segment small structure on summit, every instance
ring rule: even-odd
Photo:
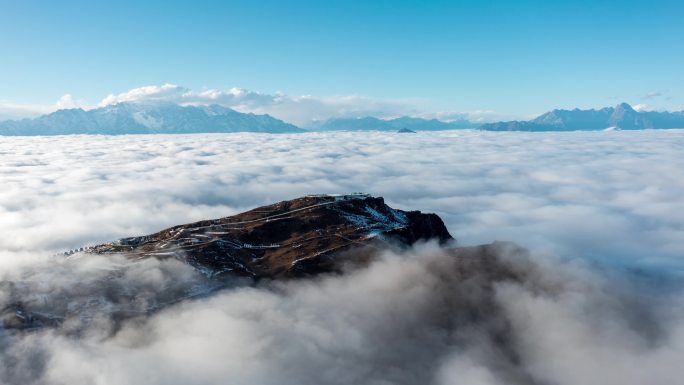
[[[346,201],[358,199],[364,199],[372,197],[372,195],[367,193],[357,192],[346,194],[315,194],[307,195],[307,197],[314,198],[332,198],[336,201]]]

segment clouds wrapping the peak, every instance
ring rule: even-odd
[[[651,111],[652,109],[650,105],[644,103],[640,103],[640,104],[633,105],[632,107],[635,111],[642,112],[647,111]]]
[[[59,109],[66,109],[77,108],[81,105],[80,104],[79,102],[75,100],[71,94],[65,94],[56,102],[55,106]]]
[[[231,88],[227,90],[211,89],[196,91],[174,84],[166,83],[160,86],[152,85],[135,88],[129,90],[118,94],[110,94],[97,104],[100,107],[125,102],[164,102],[185,105],[194,105],[219,104],[231,107],[248,106],[254,107],[267,103],[271,103],[278,100],[283,95],[279,94],[273,95],[262,94],[244,89],[240,88]]]
[[[110,94],[101,101],[98,106],[102,107],[107,105],[125,102],[158,101],[172,101],[176,102],[181,98],[183,94],[189,91],[188,89],[172,84],[167,83],[160,86],[156,86],[154,85],[135,88],[119,94]]]
[[[74,108],[92,109],[125,102],[144,103],[172,103],[182,105],[205,105],[216,104],[231,108],[244,113],[267,114],[296,125],[304,127],[333,118],[356,118],[370,116],[381,118],[393,118],[401,116],[414,116],[426,118],[435,118],[447,121],[462,119],[468,119],[474,121],[489,121],[503,119],[511,117],[487,110],[469,112],[447,111],[431,111],[428,100],[414,99],[386,99],[355,95],[314,96],[310,95],[293,96],[282,92],[264,93],[236,87],[225,89],[212,88],[196,90],[170,83],[159,85],[149,85],[135,88],[119,93],[111,93],[98,102],[90,103],[76,98],[70,94],[66,94],[53,104],[39,105],[19,104],[0,101],[0,120],[33,117],[52,112],[59,109]]]
[[[262,114],[268,114],[283,120],[299,125],[306,126],[315,121],[324,120],[334,117],[358,117],[362,116],[393,117],[403,115],[414,115],[422,113],[417,107],[421,102],[414,100],[385,100],[353,95],[339,96],[316,97],[307,95],[301,96],[292,96],[279,92],[272,94],[261,93],[241,88],[234,87],[226,90],[216,89],[208,89],[197,91],[173,84],[167,84],[159,86],[146,86],[132,89],[123,93],[107,95],[98,105],[99,107],[122,102],[166,102],[184,105],[197,105],[218,104],[243,112]]]

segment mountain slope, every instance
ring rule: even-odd
[[[148,104],[121,103],[87,111],[80,109],[61,110],[33,119],[0,122],[0,135],[49,135],[94,134],[116,135],[121,134],[169,134],[192,133],[250,132],[286,133],[291,132],[303,132],[304,130],[267,115],[244,114],[219,105],[201,106],[183,106],[172,104]]]
[[[491,131],[578,131],[601,130],[611,127],[622,129],[653,129],[684,128],[684,111],[676,112],[641,112],[634,110],[628,103],[622,103],[614,107],[608,107],[597,110],[593,109],[587,110],[563,110],[557,109],[546,113],[530,121],[512,121],[483,124],[479,129]]]
[[[211,278],[225,274],[246,276],[257,279],[279,277],[293,277],[331,271],[338,267],[336,260],[340,253],[359,247],[376,247],[382,244],[410,245],[419,240],[438,239],[441,243],[452,239],[440,218],[434,214],[424,214],[416,211],[406,212],[386,206],[383,199],[360,194],[337,196],[320,195],[304,197],[258,208],[235,216],[173,227],[148,236],[122,239],[116,242],[89,248],[87,252],[101,254],[122,253],[145,257],[179,257]]]

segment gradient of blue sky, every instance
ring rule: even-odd
[[[358,1],[128,1],[0,1],[0,101],[30,104],[52,103],[66,93],[95,104],[105,96],[145,85],[175,83],[192,89],[241,87],[265,93],[281,91],[291,95],[359,95],[387,99],[418,99],[435,111],[493,110],[504,114],[529,115],[557,107],[594,107],[615,104],[619,101],[648,104],[656,108],[671,109],[684,107],[684,1]]]

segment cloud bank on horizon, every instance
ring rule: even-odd
[[[650,132],[587,132],[535,134],[463,131],[398,135],[390,133],[313,133],[279,136],[252,134],[98,137],[94,136],[7,138],[0,143],[0,184],[0,281],[17,276],[66,288],[90,281],[116,268],[115,262],[94,258],[79,269],[54,268],[53,252],[128,236],[147,234],[170,225],[233,214],[259,205],[311,193],[364,191],[383,196],[396,208],[438,212],[461,245],[510,239],[533,250],[531,259],[508,258],[506,262],[529,274],[525,282],[495,285],[491,290],[446,274],[449,259],[430,245],[399,255],[388,255],[367,269],[345,276],[284,284],[275,288],[236,287],[208,299],[177,305],[154,316],[126,323],[112,336],[106,318],[78,337],[42,331],[19,337],[0,334],[0,382],[37,384],[224,383],[228,377],[234,384],[416,384],[608,384],[674,383],[684,351],[684,309],[681,292],[660,287],[682,279],[684,246],[682,209],[684,130]],[[162,266],[151,262],[133,265],[112,282],[154,293],[170,289],[169,283],[191,284],[197,275],[182,266]],[[496,307],[487,325],[452,329],[462,303]],[[500,328],[508,331],[510,351],[495,350],[490,342]],[[0,285],[0,309],[5,297]]]
[[[79,108],[90,109],[123,102],[152,103],[156,102],[171,103],[182,105],[201,105],[218,104],[245,113],[268,114],[284,121],[305,127],[319,121],[324,121],[331,118],[355,118],[369,116],[384,118],[393,118],[403,116],[413,116],[438,119],[448,121],[460,119],[466,119],[476,122],[500,119],[511,117],[488,110],[481,110],[465,112],[445,111],[430,111],[427,101],[416,99],[384,99],[353,95],[329,96],[320,97],[307,95],[293,96],[278,92],[273,94],[257,92],[241,88],[194,90],[174,84],[167,83],[162,85],[153,85],[140,87],[116,94],[109,94],[96,104],[74,98],[71,94],[65,94],[54,105],[33,105],[10,103],[0,101],[0,119],[15,119],[36,116],[67,108]]]
[[[363,191],[384,197],[398,208],[438,212],[460,240],[466,244],[525,239],[527,246],[538,246],[563,255],[619,256],[621,260],[661,258],[671,261],[684,254],[680,191],[684,190],[681,154],[684,144],[684,130],[667,131],[546,133],[541,137],[532,133],[499,133],[474,131],[422,133],[406,136],[389,133],[312,133],[292,135],[233,134],[133,136],[7,137],[0,144],[3,163],[0,169],[0,209],[2,214],[0,250],[56,250],[155,231],[167,226],[220,215],[229,215],[264,204],[312,193]]]

